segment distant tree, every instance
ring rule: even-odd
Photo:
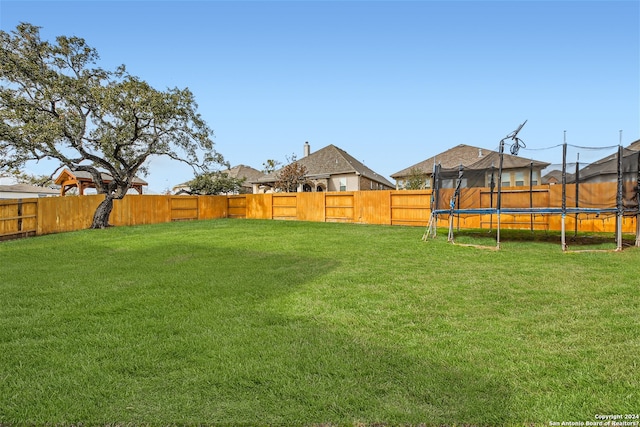
[[[295,153],[290,157],[286,157],[289,163],[278,172],[277,176],[277,180],[275,184],[275,188],[284,192],[297,192],[298,187],[306,181],[307,170],[305,166],[297,162]]]
[[[236,178],[230,177],[226,172],[210,172],[197,175],[194,180],[193,180],[188,183],[191,194],[206,195],[231,194],[242,193],[242,184],[245,182],[246,178]]]
[[[54,44],[40,39],[39,27],[22,22],[11,34],[0,30],[0,170],[20,169],[26,162],[43,159],[53,159],[59,162],[58,169],[65,166],[74,171],[84,171],[91,174],[98,192],[106,196],[94,213],[92,228],[105,228],[115,200],[125,196],[137,174],[145,175],[148,171],[147,160],[154,156],[165,156],[190,165],[195,172],[206,171],[210,163],[222,163],[222,156],[213,149],[212,132],[198,113],[193,94],[187,89],[171,89],[159,91],[140,79],[127,73],[123,65],[114,72],[92,67],[99,58],[96,50],[88,46],[82,38],[59,36]],[[108,184],[101,179],[101,170],[114,177]]]
[[[263,170],[261,171],[265,174],[269,174],[272,173],[277,170],[277,169],[281,164],[281,162],[276,160],[271,159],[267,159],[263,164]]]
[[[426,183],[429,178],[428,174],[419,169],[415,167],[411,169],[409,174],[407,178],[405,188],[409,190],[413,190],[422,189],[426,188]]]
[[[19,183],[32,185],[40,187],[51,187],[54,183],[52,177],[48,175],[34,175],[21,171],[12,171],[12,175],[15,180]]]

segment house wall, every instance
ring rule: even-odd
[[[398,190],[405,190],[408,184],[409,179],[408,177],[404,177],[402,178],[397,178],[396,181],[395,189]],[[421,189],[431,189],[432,187],[432,178],[431,176],[427,176],[424,181],[423,186]]]
[[[354,174],[345,174],[341,175],[332,175],[328,180],[328,187],[327,191],[356,191],[360,190],[359,185],[359,177]],[[341,188],[342,183],[346,183],[346,189]]]
[[[359,190],[362,191],[388,190],[394,189],[382,184],[376,181],[375,181],[363,176],[359,176]]]
[[[599,174],[601,175],[596,175],[591,177],[587,179],[580,178],[580,182],[583,183],[598,183],[613,182],[617,182],[618,177],[617,174]]]
[[[316,192],[318,185],[322,187],[324,191],[332,192],[349,191],[389,190],[393,189],[363,176],[353,173],[349,174],[345,174],[333,175],[327,178],[326,177],[306,180],[305,184],[312,188],[311,192]],[[259,184],[253,184],[253,194],[270,194],[268,193],[278,194],[270,187],[261,189]],[[304,192],[303,185],[299,185],[297,192]]]
[[[524,186],[530,186],[530,169],[528,168],[522,168],[508,169],[503,171],[503,186],[509,187]],[[463,177],[462,188],[485,187],[490,187],[492,171],[488,170],[476,171],[467,170]],[[442,188],[455,188],[457,182],[456,178],[442,180],[440,184]],[[396,178],[396,189],[401,190],[406,188],[407,177]],[[535,169],[533,178],[535,182],[533,185],[537,185],[541,184],[541,169]],[[495,184],[497,188],[498,172],[497,167],[493,172]],[[432,188],[431,175],[428,180],[428,188]]]
[[[526,186],[530,186],[530,174],[531,172],[529,168],[521,168],[517,169],[513,169],[503,170],[502,178],[503,186],[508,182],[508,187]],[[541,173],[539,169],[534,169],[533,174],[534,185],[538,185],[541,184]],[[491,172],[487,172],[484,186],[489,186],[491,178]],[[498,172],[496,169],[494,178],[497,186]]]

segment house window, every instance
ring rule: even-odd
[[[520,171],[519,172],[515,172],[515,185],[518,186],[523,186],[525,185],[524,178],[524,172]]]
[[[507,187],[511,186],[511,172],[503,172],[502,177],[502,187]]]
[[[346,178],[340,178],[340,182],[339,180],[340,185],[339,187],[340,191],[346,191],[347,189],[347,182]]]
[[[538,183],[539,171],[534,171],[532,172],[531,185],[538,185]]]
[[[431,178],[426,178],[424,186],[425,189],[430,189],[431,187]]]
[[[404,189],[404,180],[397,180],[397,186],[398,190],[400,190]]]

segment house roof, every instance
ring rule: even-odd
[[[250,185],[249,183],[256,180],[266,175],[257,169],[241,164],[221,172],[228,174],[229,177],[239,179],[246,178],[244,185]]]
[[[595,176],[604,175],[612,175],[617,174],[618,168],[618,152],[617,151],[585,166],[580,171],[580,180],[584,180]],[[622,156],[623,156],[623,171],[628,172],[631,170],[637,170],[638,157],[638,151],[640,151],[640,140],[637,140],[624,148]]]
[[[540,178],[543,184],[556,183],[562,183],[562,171],[555,169],[550,171]],[[566,173],[565,178],[567,183],[571,183],[575,182],[575,174],[571,173]]]
[[[23,193],[46,194],[57,195],[61,192],[58,190],[46,187],[35,186],[27,184],[14,184],[10,185],[0,185],[0,192],[13,193]]]
[[[412,170],[416,169],[429,174],[433,172],[434,164],[439,164],[446,169],[458,168],[461,164],[465,167],[478,161],[487,150],[477,147],[461,144],[422,161],[391,175],[392,178],[400,178],[410,175]]]
[[[299,164],[306,168],[308,177],[317,177],[347,174],[358,174],[367,178],[373,181],[378,182],[390,187],[395,187],[388,179],[372,170],[356,159],[348,153],[335,145],[329,145],[296,161]],[[263,183],[276,181],[278,174],[282,169],[281,169],[254,181]]]
[[[584,164],[579,171],[579,180],[585,180],[596,176],[611,175],[617,174],[618,168],[617,151],[588,164]],[[630,168],[634,170],[637,163],[637,152],[640,151],[640,139],[625,147],[623,154],[623,168]],[[562,172],[559,170],[553,170],[542,177],[543,182],[553,179],[561,181]],[[575,182],[576,177],[575,173],[566,173],[566,180],[569,184]]]
[[[551,163],[534,160],[505,153],[503,155],[503,169],[510,169],[528,167],[533,163],[533,166],[537,168],[543,168],[549,166]],[[487,155],[482,157],[481,159],[466,167],[469,169],[483,170],[493,167],[498,168],[500,161],[500,153],[491,150]]]
[[[62,183],[69,179],[76,179],[85,181],[89,181],[93,182],[93,177],[89,172],[81,171],[73,171],[73,172],[68,169],[64,169],[58,177],[56,178],[55,183],[62,186]],[[109,174],[105,172],[101,172],[101,177],[104,182],[109,182],[113,180],[113,177]],[[133,184],[142,185],[148,185],[147,182],[137,177],[134,177]]]
[[[444,169],[456,169],[461,165],[466,169],[474,169],[481,170],[499,166],[499,153],[494,151],[478,147],[461,144],[395,173],[390,176],[396,179],[409,176],[413,169],[417,169],[428,174],[432,174],[434,164],[439,164]],[[525,167],[529,166],[532,160],[504,153],[503,156],[503,168],[508,169]],[[550,164],[534,160],[533,162],[535,167],[545,167]]]

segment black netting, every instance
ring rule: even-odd
[[[506,148],[503,159],[495,152],[493,158],[470,167],[443,168],[439,165],[434,166],[433,184],[433,210],[462,209],[487,209],[504,208],[542,210],[546,209],[555,212],[559,209],[575,212],[597,211],[606,215],[620,212],[626,215],[637,215],[639,207],[638,180],[640,156],[638,151],[615,146],[591,148],[566,144],[553,147],[544,152],[528,149],[526,154],[543,155],[552,161],[529,160],[509,154]]]

